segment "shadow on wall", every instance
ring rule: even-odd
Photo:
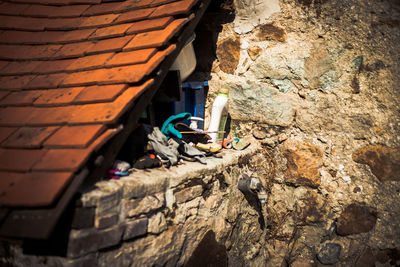
[[[196,38],[193,44],[197,61],[197,66],[192,76],[202,73],[204,75],[203,79],[207,80],[211,78],[212,65],[216,58],[217,42],[219,33],[222,31],[222,25],[224,24],[233,22],[235,18],[235,13],[233,0],[213,0],[210,4],[207,10],[196,29]],[[190,76],[187,80],[192,80]]]

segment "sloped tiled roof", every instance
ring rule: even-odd
[[[193,11],[200,0],[128,0],[124,1],[78,0],[13,0],[0,2],[0,207],[40,207],[52,205],[93,153],[119,131],[112,128],[140,95],[154,84],[156,75],[151,75],[169,54],[177,49],[175,37],[193,17]]]

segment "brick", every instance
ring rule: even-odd
[[[201,185],[196,185],[198,186],[189,187],[175,193],[175,198],[177,203],[183,203],[191,200],[201,195],[203,191],[203,189]]]
[[[5,67],[5,68],[0,71],[4,75],[9,75],[28,74],[32,74],[34,69],[38,67],[42,62],[40,61],[24,61],[20,62],[18,61],[14,61],[16,62],[12,62]]]
[[[19,180],[11,189],[7,190],[6,194],[0,199],[0,203],[9,206],[35,207],[42,206],[47,206],[53,203],[71,179],[73,175],[72,173],[67,173],[60,172],[56,173],[25,173],[23,179]]]
[[[47,19],[45,26],[44,24],[44,29],[49,30],[73,30],[78,29],[83,20],[82,18],[51,18]]]
[[[119,215],[117,214],[112,214],[108,215],[96,218],[95,223],[95,227],[99,229],[104,229],[112,226],[117,224],[119,219]]]
[[[156,8],[150,8],[146,9],[143,9],[130,11],[123,13],[116,19],[115,23],[123,23],[132,22],[144,19],[148,17],[155,9]]]
[[[9,171],[28,172],[33,166],[37,162],[43,157],[46,151],[42,150],[20,149],[0,149],[0,170],[5,171]]]
[[[26,75],[24,76],[8,76],[0,77],[0,89],[15,90],[19,90],[22,88],[26,87],[29,82],[37,76],[35,75]]]
[[[0,15],[0,28],[6,29],[19,30],[23,30],[40,31],[44,30],[45,26],[48,22],[48,19],[42,18],[28,18],[24,17],[4,16]]]
[[[125,231],[123,238],[124,242],[126,240],[129,240],[137,237],[144,236],[146,233],[147,235],[148,219],[146,218],[140,218],[142,219],[133,220],[126,222],[126,226]]]
[[[77,60],[75,59],[64,59],[62,60],[43,61],[39,61],[41,62],[39,66],[35,69],[32,71],[35,73],[51,73],[64,71],[72,64]]]
[[[76,171],[86,162],[90,155],[91,150],[87,149],[50,149],[44,154],[38,162],[31,168],[35,171]]]
[[[88,70],[99,68],[104,66],[106,62],[113,54],[114,53],[105,53],[107,54],[102,54],[87,56],[79,58],[73,60],[72,64],[68,65],[65,69],[67,71]]]
[[[108,102],[113,101],[121,92],[127,88],[127,84],[121,84],[119,85],[94,86],[85,87],[78,96],[74,99],[74,103],[79,104],[93,103]]]
[[[95,208],[93,207],[86,208],[82,207],[76,207],[74,211],[74,214],[72,219],[72,223],[71,225],[72,229],[81,229],[90,228],[94,226],[95,210]]]
[[[42,93],[34,102],[33,104],[36,106],[56,106],[65,105],[71,103],[78,94],[82,91],[83,87],[75,87],[71,88],[67,88],[59,89],[47,90]]]
[[[91,42],[78,42],[80,43],[75,43],[67,44],[63,45],[61,49],[56,53],[52,57],[56,59],[63,58],[80,57],[84,56],[85,52],[91,49],[91,47],[95,45]]]
[[[59,18],[64,17],[78,17],[90,6],[88,5],[82,5],[56,6],[34,5],[30,5],[28,9],[27,7],[21,14],[25,16],[42,17],[55,17]]]
[[[61,84],[64,79],[69,75],[65,73],[57,73],[59,74],[54,74],[38,75],[27,84],[24,88],[35,89],[44,89],[57,88],[59,84]]]
[[[0,45],[0,58],[21,60],[50,59],[61,47],[61,45],[41,45],[37,46],[27,45]]]
[[[3,142],[2,146],[9,148],[40,148],[44,141],[56,131],[60,127],[22,127],[12,134],[7,140]]]
[[[128,36],[120,37],[116,38],[112,38],[98,41],[93,44],[95,45],[90,46],[87,50],[88,53],[111,52],[122,51],[122,48],[135,36],[132,35]]]
[[[107,26],[114,22],[114,20],[120,15],[112,14],[108,14],[104,15],[95,16],[87,17],[82,17],[82,20],[80,24],[79,23],[79,27],[90,27]]]
[[[97,29],[90,37],[89,39],[101,39],[117,37],[123,36],[127,30],[127,29],[131,27],[131,24],[119,24],[121,25],[116,25],[108,27],[102,28]]]
[[[44,143],[44,147],[51,148],[84,148],[88,146],[104,130],[104,125],[85,125],[83,126],[65,126],[61,128],[54,134]]]
[[[99,239],[98,249],[102,249],[113,246],[117,245],[121,242],[123,231],[124,233],[124,225],[119,225],[112,228],[99,231],[100,241]]]
[[[34,90],[30,91],[25,91],[13,92],[6,97],[2,100],[0,101],[0,105],[3,106],[25,106],[32,105],[34,101],[42,95],[45,91],[43,90]]]
[[[157,50],[153,48],[149,49],[137,50],[130,52],[125,52],[117,53],[107,62],[107,66],[130,65],[136,64],[143,63],[147,62],[150,58]]]
[[[26,4],[23,4],[11,3],[4,2],[0,4],[0,14],[3,15],[12,15],[16,16],[20,15],[24,13],[26,9],[28,9],[30,5]]]
[[[182,14],[188,13],[197,1],[198,0],[181,0],[183,1],[174,2],[157,7],[157,8],[150,16],[151,18],[164,16]]]
[[[149,20],[145,20],[132,23],[131,22],[131,26],[126,32],[127,34],[138,33],[162,29],[166,27],[173,19],[172,17],[165,17],[156,19]]]
[[[165,44],[169,41],[171,37],[175,35],[187,21],[187,19],[177,19],[170,23],[165,29],[148,32],[138,34],[124,47],[124,51],[139,49],[146,48],[157,47],[161,46]]]
[[[69,238],[67,252],[67,257],[72,258],[76,258],[82,256],[91,252],[97,251],[98,248],[98,244],[100,240],[100,236],[97,230],[93,229],[86,230],[71,230]]]

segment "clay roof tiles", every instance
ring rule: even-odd
[[[131,0],[121,1],[81,0],[12,0],[0,2],[0,207],[36,207],[52,205],[93,153],[120,130],[111,128],[132,105],[134,101],[155,82],[150,76],[165,58],[177,48],[172,39],[190,19],[191,10],[198,0]]]

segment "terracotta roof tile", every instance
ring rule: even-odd
[[[83,87],[74,87],[72,88],[58,89],[48,90],[44,91],[34,102],[33,104],[36,106],[60,106],[72,103],[76,96],[80,94],[83,89]]]
[[[38,172],[37,173],[19,174],[10,175],[7,179],[9,186],[5,191],[0,198],[0,206],[6,205],[7,206],[16,206],[33,207],[50,205],[62,191],[67,184],[71,180],[73,173],[69,172],[52,172],[48,173]]]
[[[19,14],[26,16],[41,17],[58,17],[56,18],[65,17],[79,17],[84,11],[90,7],[89,5],[81,5],[61,6],[57,7],[57,6],[34,5],[33,5],[30,5],[28,8],[24,9],[24,11]]]
[[[184,0],[176,2],[175,2],[160,6],[151,14],[150,18],[156,17],[172,15],[180,14],[189,12],[189,11],[194,5],[199,0]]]
[[[42,95],[45,91],[43,90],[33,90],[31,91],[23,91],[13,92],[11,93],[6,97],[0,101],[0,106],[27,106],[32,105],[34,101]]]
[[[7,171],[26,172],[30,171],[33,166],[45,155],[46,151],[44,150],[20,149],[0,149],[0,171]]]
[[[164,17],[162,18],[155,19],[149,20],[145,20],[137,22],[132,23],[130,28],[127,30],[127,34],[138,33],[154,30],[157,30],[165,28],[173,19],[172,17]]]
[[[19,128],[13,127],[0,127],[0,143],[1,143],[6,139],[14,132]],[[4,177],[2,176],[0,176],[0,177]],[[1,182],[1,178],[0,180]],[[1,189],[1,185],[0,187]]]
[[[100,124],[94,125],[70,126],[65,126],[61,128],[54,134],[44,143],[44,147],[49,148],[84,148],[88,146],[104,129],[104,125]]]
[[[125,51],[145,48],[154,47],[158,47],[166,44],[169,40],[176,32],[180,30],[183,25],[187,22],[187,19],[178,19],[171,22],[165,29],[148,32],[137,34],[124,48]]]
[[[0,206],[23,207],[35,207],[51,205],[90,157],[121,129],[109,129],[121,122],[121,118],[134,106],[135,100],[151,86],[159,83],[158,71],[166,56],[176,49],[177,35],[187,21],[197,0],[129,0],[106,3],[100,0],[12,0],[0,2],[0,176]]]
[[[124,90],[128,87],[126,84],[120,84],[118,85],[95,86],[90,86],[86,87],[82,90],[78,96],[77,95],[73,101],[73,102],[77,104],[82,104],[95,103],[108,102],[112,101]]]
[[[114,54],[114,56],[107,62],[107,66],[124,65],[128,64],[131,65],[136,64],[143,63],[147,62],[150,58],[152,56],[153,56],[157,49],[153,48],[148,49],[138,50],[137,50],[129,52],[123,52]]]
[[[15,132],[10,136],[3,142],[2,147],[11,148],[40,148],[43,142],[59,128],[57,127],[22,127]]]

